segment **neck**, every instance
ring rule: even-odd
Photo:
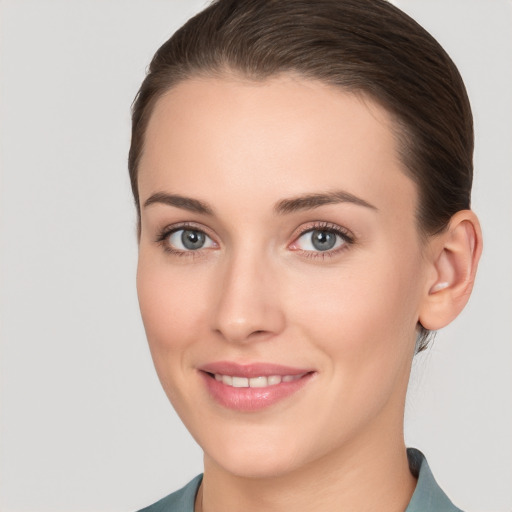
[[[380,431],[377,437],[374,432],[369,432],[336,452],[332,452],[300,469],[283,475],[261,478],[250,478],[234,475],[226,471],[205,455],[205,470],[203,480],[196,504],[196,512],[228,512],[235,511],[254,512],[264,510],[270,512],[282,512],[286,511],[303,512],[314,510],[329,512],[344,510],[362,512],[376,510],[383,512],[405,511],[417,482],[410,472],[402,432]]]

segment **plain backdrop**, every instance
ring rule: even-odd
[[[205,4],[199,0],[4,0],[0,2],[0,123],[1,136],[0,285],[1,316],[0,381],[0,511],[5,512],[134,511],[175,490],[202,470],[201,453],[169,405],[153,369],[138,310],[135,287],[136,248],[135,223],[126,165],[129,142],[129,109],[153,52],[190,16]],[[451,54],[465,79],[474,111],[476,134],[474,208],[480,217],[486,242],[472,301],[459,319],[439,334],[431,349],[415,360],[406,413],[406,442],[423,450],[440,484],[456,504],[469,512],[512,511],[512,324],[512,3],[505,0],[404,0],[395,2],[428,29]]]

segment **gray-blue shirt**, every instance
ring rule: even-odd
[[[407,452],[410,467],[412,474],[418,478],[416,487],[410,502],[405,512],[461,512],[449,499],[436,482],[424,456],[420,451],[410,447]],[[201,482],[203,474],[197,476],[184,487],[162,499],[152,505],[141,510],[138,512],[194,512],[194,508],[195,498]]]

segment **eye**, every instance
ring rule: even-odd
[[[172,249],[179,251],[194,251],[205,248],[213,247],[216,245],[211,238],[202,231],[195,229],[177,229],[166,235],[167,243]]]
[[[300,246],[299,249],[310,251],[326,251],[334,249],[342,245],[344,242],[339,235],[331,231],[314,229],[306,232],[298,238],[296,244]]]
[[[303,232],[290,247],[293,250],[297,250],[312,253],[325,253],[332,254],[343,249],[348,245],[353,243],[353,238],[347,233],[337,226],[318,226]]]

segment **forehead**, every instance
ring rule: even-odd
[[[186,80],[171,89],[157,101],[147,128],[144,151],[139,168],[139,188],[141,199],[161,190],[212,197],[219,193],[224,199],[229,190],[236,198],[244,198],[247,205],[256,198],[265,198],[269,204],[283,196],[302,194],[310,191],[343,189],[379,207],[391,202],[412,212],[416,203],[416,191],[412,180],[406,176],[399,158],[391,116],[383,108],[366,96],[354,94],[333,86],[291,75],[285,75],[260,81],[252,81],[232,76],[223,78],[204,77]]]

